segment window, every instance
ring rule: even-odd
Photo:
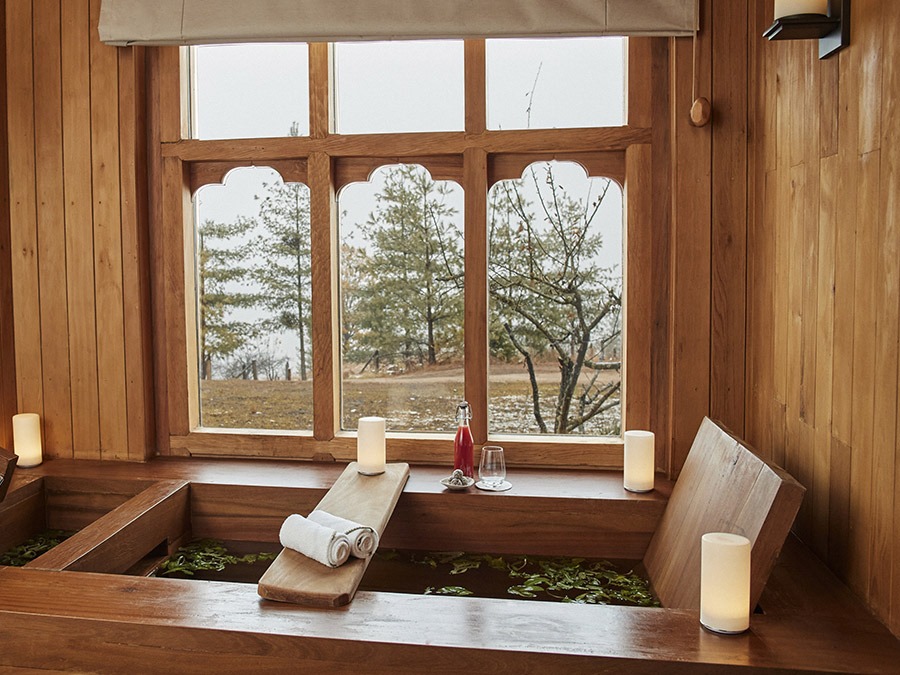
[[[166,324],[166,342],[185,347],[167,351],[170,447],[176,452],[354,459],[356,420],[372,413],[388,418],[390,458],[447,462],[456,402],[470,400],[476,442],[501,441],[513,463],[602,467],[620,465],[620,431],[633,413],[621,401],[631,391],[648,391],[649,368],[627,369],[631,328],[650,318],[637,312],[624,324],[623,311],[639,293],[637,306],[649,308],[647,283],[628,281],[629,266],[647,265],[643,246],[624,256],[626,232],[640,225],[625,203],[638,205],[646,180],[631,156],[648,157],[650,129],[624,125],[626,41],[605,39],[284,45],[293,60],[273,57],[262,45],[182,49],[180,58],[191,60],[193,103],[183,113],[195,126],[190,138],[161,135],[164,210],[194,248],[184,267],[167,255],[166,268],[184,277],[184,295],[165,310],[184,320]],[[235,68],[260,74],[260,87],[241,93]],[[218,80],[238,109],[257,108],[234,127]],[[621,190],[632,170],[636,178],[626,197]],[[560,72],[572,74],[560,91]]]

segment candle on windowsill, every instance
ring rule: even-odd
[[[648,492],[654,490],[655,472],[655,438],[653,432],[636,430],[631,430],[624,433],[624,489],[633,492]]]
[[[17,466],[21,468],[35,467],[42,463],[42,446],[40,420],[39,414],[34,413],[21,413],[13,416],[13,440],[14,452],[18,457]]]
[[[385,439],[385,419],[380,417],[364,417],[359,419],[358,426],[357,460],[359,473],[365,475],[376,475],[384,473],[386,460]]]
[[[774,9],[774,16],[775,20],[788,16],[803,14],[814,14],[827,15],[828,11],[828,4],[827,0],[775,0]]]
[[[740,535],[725,533],[705,533],[701,541],[701,560],[700,621],[703,627],[716,633],[731,634],[741,633],[749,629],[750,605],[750,593],[751,545],[748,539]]]

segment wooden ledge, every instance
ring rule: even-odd
[[[322,672],[349,672],[363,662],[370,673],[422,673],[425,664],[452,663],[454,672],[687,673],[836,672],[891,673],[900,659],[900,643],[873,619],[860,622],[856,616],[817,616],[793,613],[754,614],[748,634],[721,637],[702,630],[695,611],[632,608],[359,592],[354,603],[338,611],[324,611],[258,600],[254,585],[135,578],[84,573],[0,568],[0,624],[16,650],[0,651],[0,666],[46,667],[48,654],[68,669],[89,671],[115,664],[121,671],[166,672],[177,662],[180,673],[249,670],[289,672],[303,664]]]

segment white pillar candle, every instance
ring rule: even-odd
[[[359,419],[358,426],[358,442],[357,449],[358,455],[357,460],[359,473],[366,475],[376,475],[384,472],[386,459],[385,440],[385,419],[380,417],[364,417]]]
[[[730,634],[743,632],[749,628],[750,604],[750,593],[751,545],[748,539],[740,535],[725,533],[707,533],[702,536],[701,564],[700,621],[705,628],[714,632]]]
[[[647,431],[631,430],[624,433],[624,489],[634,492],[648,492],[654,490],[655,472],[655,438],[653,432]]]
[[[14,452],[19,458],[17,462],[17,467],[26,468],[37,466],[42,463],[42,446],[40,420],[39,415],[35,413],[22,413],[13,416],[13,438]]]
[[[774,9],[774,18],[777,19],[787,16],[802,14],[814,14],[827,15],[828,11],[828,4],[827,0],[775,0]]]

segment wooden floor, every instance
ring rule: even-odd
[[[0,673],[23,669],[88,672],[278,672],[461,673],[625,673],[818,672],[897,673],[900,645],[798,541],[788,541],[747,634],[726,638],[703,631],[695,611],[533,603],[516,600],[477,599],[360,592],[350,606],[336,610],[317,610],[261,600],[254,585],[186,581],[46,569],[0,568],[0,633],[7,648],[0,649]],[[538,471],[510,475],[515,494],[446,494],[436,485],[440,470],[416,467],[398,506],[398,518],[385,532],[385,545],[408,544],[415,536],[396,527],[421,521],[423,548],[438,538],[428,532],[451,513],[481,514],[461,529],[497,535],[504,549],[533,543],[546,549],[561,546],[561,537],[539,540],[556,520],[576,548],[609,548],[619,536],[626,547],[646,546],[648,536],[629,533],[627,524],[659,520],[669,486],[650,496],[633,496],[621,490],[621,474],[583,473],[540,478]],[[53,461],[34,471],[20,471],[0,512],[0,526],[11,523],[7,516],[41,491],[47,504],[65,503],[70,513],[97,503],[97,495],[77,486],[99,485],[118,489],[124,510],[138,498],[120,487],[133,480],[137,497],[147,489],[147,481],[186,481],[190,487],[189,523],[195,535],[222,532],[233,526],[268,537],[284,510],[312,508],[343,467],[267,462],[208,462],[170,460],[140,464]],[[118,512],[115,521],[137,541],[136,528],[123,525],[122,508],[95,518],[94,523]],[[533,509],[524,517],[528,503],[550,510]],[[589,543],[598,527],[600,544]],[[520,529],[509,532],[516,518]]]

